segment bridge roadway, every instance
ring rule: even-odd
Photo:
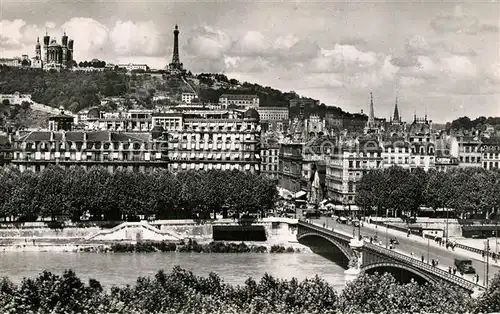
[[[430,240],[428,245],[427,241],[421,237],[414,235],[407,237],[405,233],[389,229],[387,232],[387,239],[394,237],[399,241],[399,245],[396,245],[394,251],[410,256],[412,252],[415,259],[421,260],[422,255],[427,262],[427,253],[429,247],[429,259],[439,260],[438,267],[447,271],[449,266],[453,267],[455,258],[460,258],[471,259],[473,266],[480,277],[479,284],[484,286],[485,270],[485,263],[480,255],[472,252],[464,252],[458,249],[454,251],[443,246],[439,246],[435,241]],[[338,223],[330,217],[322,217],[319,219],[311,219],[310,221],[322,227],[324,222],[331,230],[332,226],[336,232],[343,233],[347,235],[353,236],[353,226],[345,224]],[[379,226],[375,229],[375,225],[364,224],[360,231],[362,236],[371,237],[377,236],[379,240],[382,240],[382,246],[385,247],[386,243],[386,228]],[[489,270],[489,274],[488,278],[491,280],[495,274],[500,271],[500,263],[494,263],[490,257]],[[473,282],[473,275],[467,274],[463,277]]]

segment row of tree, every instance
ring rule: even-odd
[[[364,175],[357,186],[356,203],[366,210],[376,210],[380,215],[394,210],[397,216],[405,214],[417,215],[421,206],[429,207],[435,210],[445,208],[454,209],[459,217],[469,217],[475,215],[481,215],[487,218],[492,218],[499,213],[500,205],[500,170],[485,170],[481,168],[459,168],[446,172],[432,171],[426,172],[419,168],[411,172],[396,165],[390,168],[373,170]]]
[[[103,68],[106,66],[106,62],[104,61],[94,59],[94,60],[89,61],[79,62],[78,66],[82,68],[90,67],[99,68]]]
[[[0,217],[6,218],[10,217],[32,221],[40,217],[70,217],[74,222],[87,213],[94,220],[114,221],[141,215],[149,216],[153,215],[158,219],[192,218],[194,213],[204,216],[216,212],[227,214],[227,211],[242,212],[260,212],[273,208],[277,195],[276,186],[272,181],[262,176],[238,171],[186,171],[175,174],[167,171],[156,171],[152,173],[136,173],[129,171],[118,171],[112,174],[101,168],[93,168],[87,171],[82,168],[64,169],[55,165],[38,173],[28,172],[21,173],[14,168],[4,168],[0,173]]]
[[[420,285],[412,281],[407,284],[399,284],[388,274],[362,275],[357,279],[348,283],[340,293],[318,276],[300,282],[296,279],[288,280],[281,280],[266,274],[259,281],[249,278],[242,286],[234,286],[227,284],[216,274],[212,273],[207,277],[196,276],[189,271],[176,267],[169,274],[159,270],[153,278],[138,278],[134,285],[122,287],[113,287],[108,294],[97,280],[91,279],[87,285],[70,270],[64,272],[62,276],[45,271],[36,278],[24,278],[18,287],[5,278],[0,281],[0,312],[5,313],[134,313],[138,314],[155,313],[215,313],[248,313],[252,314],[263,313],[323,313],[327,314],[342,313],[485,313],[498,312],[500,308],[500,275],[495,277],[488,292],[475,300],[465,293],[445,286],[429,285]]]

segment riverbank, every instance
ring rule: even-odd
[[[0,252],[56,252],[107,253],[130,253],[167,252],[219,253],[292,253],[311,252],[309,248],[296,242],[288,243],[279,243],[275,241],[270,241],[262,243],[256,242],[209,241],[185,240],[179,243],[164,241],[125,242],[87,243],[80,241],[73,243],[66,241],[49,240],[45,239],[45,241],[28,241],[5,244],[0,247]]]

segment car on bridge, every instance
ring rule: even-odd
[[[476,272],[473,266],[472,267],[472,262],[471,260],[463,259],[455,259],[454,262],[455,266],[459,272],[466,274],[475,274]]]
[[[390,239],[390,244],[397,245],[399,245],[399,240],[398,242],[397,238],[393,237]]]
[[[305,218],[312,219],[319,219],[321,217],[321,213],[320,211],[308,210],[310,211],[305,211],[304,214]]]

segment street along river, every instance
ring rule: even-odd
[[[0,254],[0,277],[9,277],[14,283],[19,283],[23,277],[35,277],[44,269],[60,275],[66,269],[73,269],[79,277],[85,280],[92,278],[100,281],[102,285],[108,288],[114,285],[132,284],[140,276],[149,276],[153,277],[158,270],[163,269],[168,273],[176,264],[198,275],[207,277],[210,272],[216,272],[226,283],[235,284],[243,284],[248,277],[259,279],[266,273],[284,279],[296,278],[302,280],[307,277],[312,278],[317,274],[339,290],[344,287],[346,280],[343,268],[335,263],[319,255],[312,253],[182,253],[175,252],[167,253],[67,253],[43,252],[6,252]]]

